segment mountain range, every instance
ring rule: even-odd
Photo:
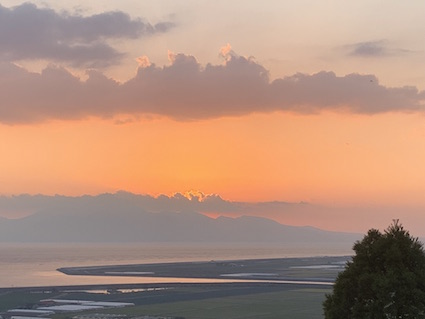
[[[37,205],[37,211],[22,218],[14,219],[0,218],[0,242],[280,242],[284,243],[293,242],[313,243],[342,242],[353,243],[362,236],[358,234],[326,231],[308,226],[303,227],[284,225],[267,218],[250,216],[211,218],[195,211],[148,211],[130,194],[107,194],[95,196],[70,197],[50,197],[49,205]]]

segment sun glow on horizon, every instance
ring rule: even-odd
[[[421,119],[410,115],[383,115],[379,117],[346,117],[342,114],[298,115],[274,113],[196,122],[176,122],[168,119],[142,120],[118,126],[109,121],[89,120],[72,123],[60,122],[30,126],[0,126],[0,134],[9,136],[0,145],[3,156],[0,160],[0,165],[4,168],[0,193],[6,194],[33,193],[76,195],[126,190],[134,193],[169,194],[181,191],[188,198],[203,198],[203,194],[197,191],[183,192],[184,189],[200,190],[208,194],[216,194],[232,200],[255,201],[279,200],[297,202],[357,203],[361,197],[364,202],[388,202],[389,198],[400,202],[423,203],[425,173],[416,169],[425,159],[425,140],[421,138],[423,125]],[[381,129],[384,122],[387,129]]]

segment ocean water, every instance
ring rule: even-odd
[[[95,284],[134,283],[176,282],[206,282],[219,280],[197,279],[132,277],[67,276],[55,270],[64,267],[133,264],[220,260],[275,258],[353,255],[352,245],[345,243],[319,244],[315,245],[303,243],[291,244],[233,244],[178,244],[162,243],[142,244],[138,243],[124,244],[19,244],[0,243],[0,287],[26,287]]]

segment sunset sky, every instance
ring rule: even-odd
[[[281,223],[311,225],[333,230],[364,231],[372,227],[385,227],[396,217],[417,235],[425,236],[425,40],[425,2],[421,0],[298,1],[209,1],[199,0],[99,1],[0,1],[0,195],[34,194],[79,196],[123,190],[153,196],[196,190],[208,194],[218,194],[225,200],[243,202],[307,202],[324,208],[309,219],[295,216],[274,218]]]

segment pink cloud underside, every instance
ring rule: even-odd
[[[378,79],[372,75],[351,74],[339,77],[332,72],[320,72],[312,75],[299,73],[271,81],[267,70],[251,58],[239,56],[231,51],[227,51],[223,64],[217,65],[208,64],[203,66],[198,63],[195,57],[183,54],[173,54],[170,65],[159,67],[143,59],[136,75],[125,83],[120,83],[103,75],[98,71],[89,71],[87,80],[83,81],[62,67],[49,66],[40,73],[32,73],[11,63],[6,62],[0,63],[0,93],[3,97],[0,107],[0,123],[20,123],[37,122],[53,119],[78,119],[90,116],[110,118],[120,114],[140,115],[147,114],[162,115],[178,120],[194,120],[279,111],[288,111],[298,113],[317,113],[323,110],[330,110],[364,114],[373,114],[387,112],[423,112],[424,108],[425,92],[413,87],[401,87],[393,88],[380,85]]]

